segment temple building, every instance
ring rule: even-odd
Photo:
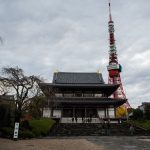
[[[116,117],[116,108],[125,103],[127,101],[124,99],[120,99],[110,98],[110,94],[111,95],[116,91],[119,86],[119,84],[105,84],[101,73],[88,73],[80,72],[82,73],[70,72],[55,72],[53,76],[53,80],[52,83],[40,83],[39,85],[46,97],[47,97],[44,110],[43,111],[43,117],[57,118],[61,122],[70,122],[74,120],[74,119],[79,122],[83,122],[85,119],[89,118],[93,121],[98,122],[101,118],[106,119],[106,118],[115,119]]]

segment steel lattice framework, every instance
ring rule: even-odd
[[[109,84],[118,84],[120,85],[118,89],[117,89],[115,93],[113,93],[112,97],[117,98],[127,99],[126,98],[126,97],[125,93],[123,89],[123,85],[122,85],[120,73],[121,73],[122,69],[121,65],[118,62],[117,51],[115,41],[114,30],[115,32],[114,27],[114,23],[112,19],[111,10],[111,5],[110,0],[109,1],[109,20],[108,24],[109,30],[109,47],[110,45],[109,53],[109,66],[108,64],[107,69],[109,74],[108,81]],[[126,109],[131,108],[130,103],[129,105],[128,101],[123,105]]]

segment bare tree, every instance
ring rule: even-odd
[[[1,77],[0,80],[0,95],[4,95],[3,96],[8,94],[10,92],[10,88],[5,86],[5,84],[1,81]]]
[[[2,69],[3,77],[0,77],[1,82],[6,86],[4,87],[10,88],[14,91],[15,95],[16,103],[16,120],[19,121],[22,116],[23,106],[25,105],[26,101],[29,97],[31,93],[30,92],[34,87],[37,82],[41,82],[40,81],[39,77],[33,76],[35,75],[30,76],[26,76],[25,77],[24,72],[21,68],[17,67],[5,67],[3,68]]]

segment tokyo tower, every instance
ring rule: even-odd
[[[114,23],[112,19],[111,10],[111,5],[110,0],[109,1],[109,20],[108,24],[109,30],[109,48],[110,46],[109,53],[109,65],[107,66],[108,74],[109,72],[108,79],[108,83],[111,84],[118,84],[120,85],[118,89],[113,93],[112,97],[117,99],[121,98],[122,99],[126,99],[126,97],[125,93],[123,89],[123,85],[122,85],[120,73],[121,73],[122,69],[121,65],[118,62],[117,51],[115,41],[114,30],[115,32],[114,27]],[[117,108],[116,115],[116,117],[120,117],[127,116],[127,110],[132,107],[130,105],[127,100],[126,103],[121,106]]]

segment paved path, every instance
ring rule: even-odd
[[[104,137],[92,137],[92,138],[90,137],[86,139],[90,141],[91,142],[97,144],[95,145],[100,145],[104,147],[105,150],[150,150],[150,138],[148,137],[140,137],[124,136],[116,137],[114,136],[110,137],[112,136],[106,137],[106,136]]]
[[[55,137],[51,138],[39,139],[23,140],[15,141],[4,139],[0,139],[0,150],[150,150],[150,137],[143,137],[131,136],[133,137],[122,136],[118,137],[114,136],[96,136],[90,137],[92,136],[88,137]]]

